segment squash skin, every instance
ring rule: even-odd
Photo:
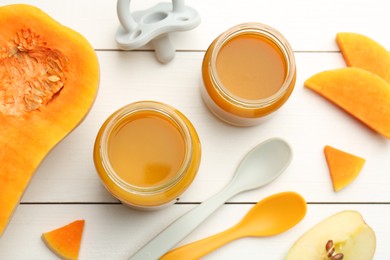
[[[30,30],[50,47],[60,51],[68,60],[66,67],[66,81],[63,88],[46,104],[35,110],[18,115],[9,115],[0,111],[0,188],[1,192],[0,201],[0,236],[2,235],[14,211],[38,166],[53,147],[75,128],[79,125],[88,113],[96,97],[99,84],[99,63],[93,48],[82,35],[60,24],[38,8],[28,5],[19,4],[0,7],[0,52],[14,37],[18,30]],[[0,77],[0,85],[3,81]]]

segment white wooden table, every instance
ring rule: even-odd
[[[16,3],[28,3],[39,7],[61,23],[83,34],[96,50],[101,65],[101,78],[99,94],[89,115],[81,125],[51,151],[37,171],[32,181],[0,242],[0,259],[56,259],[40,239],[41,233],[61,226],[77,219],[85,219],[86,223],[79,259],[125,259],[147,242],[178,217],[218,191],[230,180],[238,163],[244,154],[256,144],[271,137],[281,137],[290,143],[294,151],[293,162],[284,174],[269,186],[239,195],[223,206],[179,245],[185,244],[225,229],[238,222],[256,202],[269,195],[286,190],[299,192],[308,202],[307,216],[294,228],[278,236],[267,238],[246,238],[233,242],[206,256],[205,259],[283,259],[293,242],[308,229],[323,219],[341,210],[350,209],[358,210],[377,234],[377,248],[375,259],[390,259],[390,176],[390,141],[376,134],[338,108],[313,92],[303,87],[303,81],[316,72],[346,66],[335,42],[336,33],[342,31],[358,32],[370,36],[390,50],[390,2],[386,0],[377,1],[361,0],[296,0],[186,1],[202,15],[202,25],[191,31],[172,34],[172,40],[177,49],[176,58],[165,66],[157,62],[149,46],[140,51],[126,52],[118,50],[114,38],[118,23],[116,12],[116,1],[70,0],[2,0],[1,5]],[[122,205],[105,190],[95,171],[92,159],[92,150],[94,139],[101,124],[112,112],[126,104],[140,100],[154,100],[164,102],[178,108],[192,121],[198,132],[202,145],[202,162],[195,181],[177,203],[163,210],[148,212],[137,211]],[[298,73],[295,90],[286,104],[264,124],[248,128],[238,128],[223,123],[210,114],[202,102],[199,91],[201,64],[205,50],[215,37],[232,26],[249,21],[265,23],[279,30],[290,41],[295,53]],[[328,144],[363,157],[367,160],[361,174],[350,186],[337,193],[333,191],[322,148]],[[147,9],[159,1],[132,1],[131,10]]]

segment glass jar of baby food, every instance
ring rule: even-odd
[[[133,207],[144,209],[157,208],[175,201],[177,197],[185,191],[192,182],[198,170],[201,154],[200,142],[195,129],[191,123],[181,112],[170,106],[162,103],[151,101],[141,101],[126,106],[113,113],[103,124],[96,138],[94,149],[94,163],[102,182],[109,192],[122,202]]]
[[[275,111],[283,105],[289,97],[293,90],[296,78],[296,67],[293,51],[286,39],[275,29],[261,23],[246,23],[235,26],[223,33],[212,42],[205,54],[202,65],[202,85],[201,89],[203,100],[212,112],[219,118],[231,124],[241,126],[248,126],[260,123],[264,117]]]

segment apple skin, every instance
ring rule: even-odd
[[[339,212],[329,217],[316,225],[300,237],[293,245],[289,251],[286,260],[300,260],[304,259],[317,260],[332,259],[327,256],[326,243],[332,239],[336,253],[341,253],[344,255],[343,260],[366,260],[373,259],[376,247],[376,237],[372,228],[365,223],[360,213],[352,210],[348,210]]]

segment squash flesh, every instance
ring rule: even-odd
[[[355,180],[359,174],[365,163],[365,159],[352,154],[348,153],[327,145],[324,149],[324,152],[328,166],[334,190],[334,191],[338,192],[345,187]]]
[[[304,86],[316,92],[340,107],[368,126],[375,131],[390,139],[390,85],[382,78],[375,74],[359,68],[348,67],[344,68],[321,72],[314,75],[305,81]]]
[[[0,110],[0,188],[2,195],[0,199],[0,236],[1,236],[11,216],[22,196],[33,174],[41,162],[52,148],[78,125],[88,113],[95,99],[99,83],[99,64],[94,50],[85,38],[76,32],[60,24],[39,9],[28,5],[11,5],[0,7],[0,23],[2,27],[0,34],[0,61],[7,59],[8,51],[18,33],[28,31],[39,37],[46,47],[63,54],[67,62],[64,72],[64,86],[45,104],[34,110],[10,115]],[[0,75],[7,75],[6,67],[0,65]],[[26,63],[20,63],[19,66],[30,66]],[[2,85],[4,79],[0,78],[0,85]]]
[[[361,68],[372,72],[382,77],[390,84],[390,53],[381,45],[377,42],[367,36],[355,33],[341,32],[336,35],[336,41],[340,49],[345,61],[348,66]]]
[[[82,237],[85,221],[83,220],[77,220],[69,224],[59,228],[42,234],[42,239],[51,251],[52,251],[56,254],[63,259],[69,259],[74,260],[78,259],[79,253]]]

